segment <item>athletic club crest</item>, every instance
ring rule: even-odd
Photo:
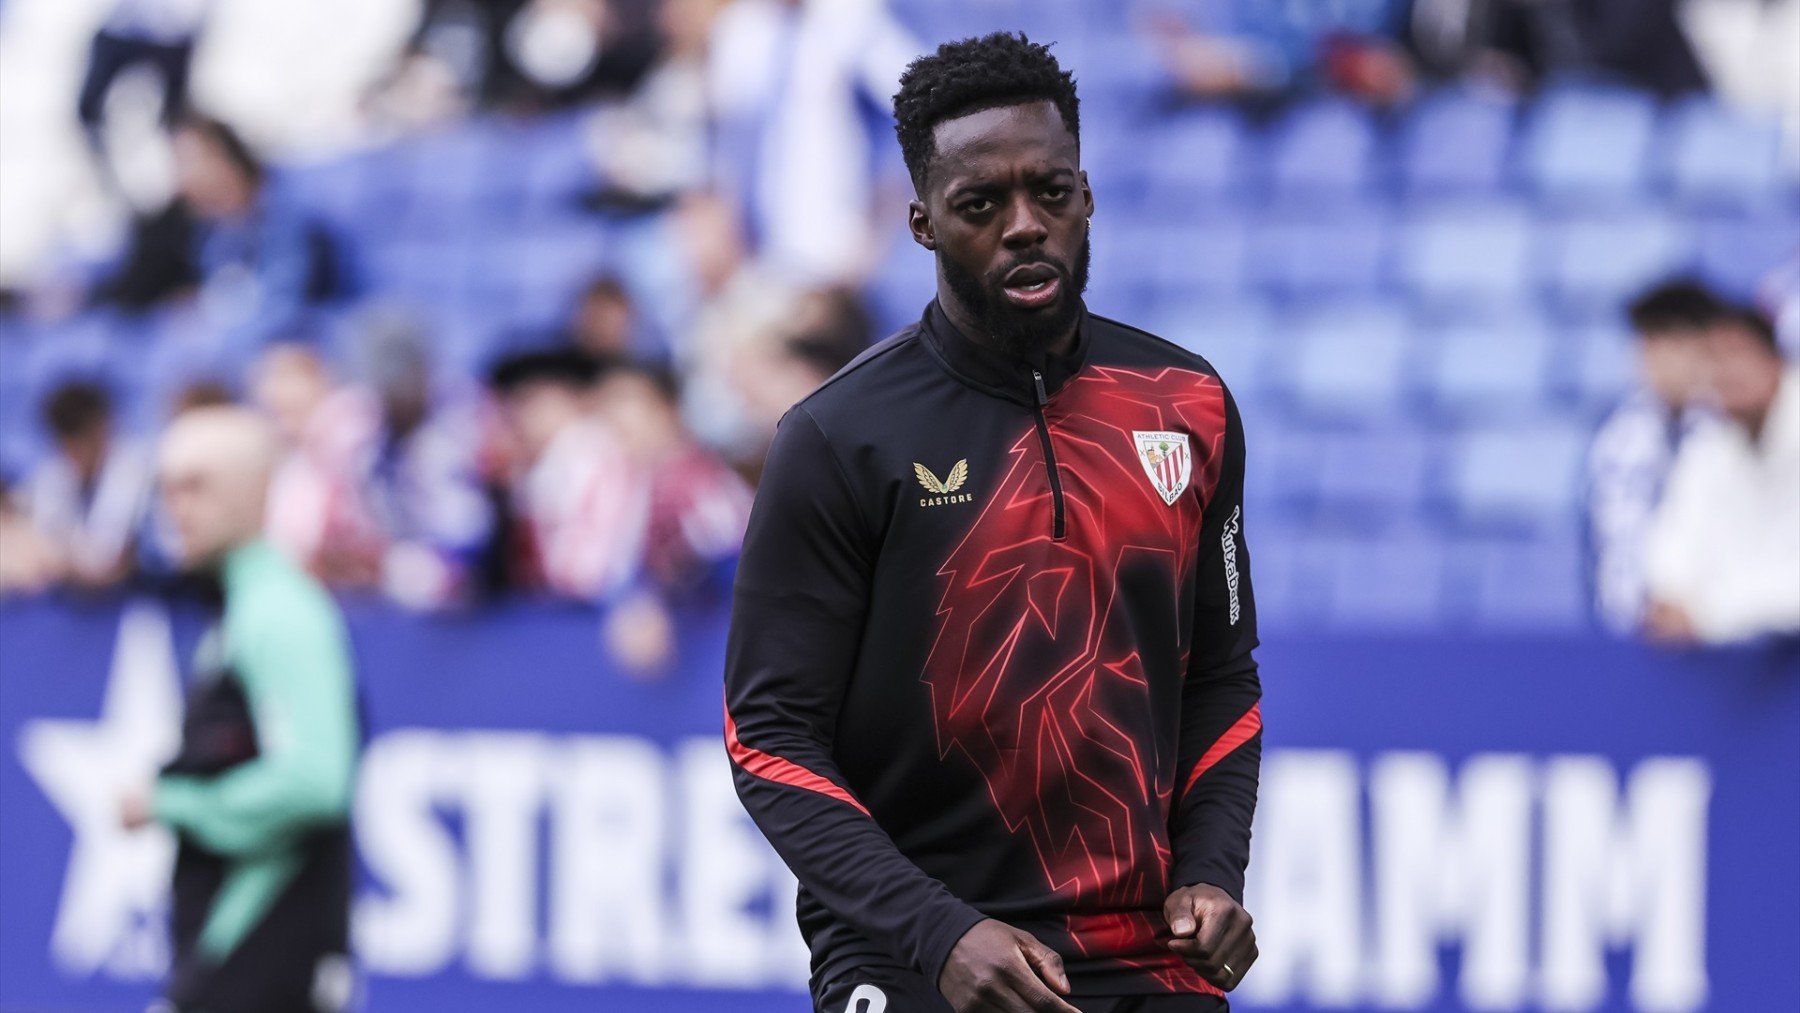
[[[1166,503],[1172,505],[1187,487],[1191,476],[1191,460],[1188,433],[1171,431],[1132,431],[1138,456],[1143,465],[1153,487]]]

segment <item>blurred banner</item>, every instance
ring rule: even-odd
[[[1262,652],[1268,744],[1247,907],[1256,915],[1262,959],[1234,998],[1234,1009],[1775,1011],[1800,1007],[1800,660],[1790,651],[1668,655],[1587,639],[1275,639]],[[679,670],[660,682],[635,682],[604,660],[592,612],[524,605],[471,618],[419,618],[361,604],[350,609],[372,725],[356,816],[367,881],[355,918],[370,1010],[788,1011],[805,1007],[806,958],[792,921],[792,880],[736,803],[719,737],[723,613],[683,615]],[[0,731],[9,747],[0,769],[0,1009],[140,1009],[166,964],[163,894],[172,848],[167,836],[118,829],[118,800],[171,746],[179,713],[179,673],[198,621],[149,605],[27,603],[0,605]]]

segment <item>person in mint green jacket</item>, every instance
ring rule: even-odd
[[[155,821],[171,828],[179,841],[172,886],[172,965],[163,1005],[184,1013],[318,1013],[345,1009],[356,991],[347,938],[354,866],[349,817],[361,732],[349,642],[340,612],[324,588],[260,536],[275,444],[260,417],[239,407],[210,407],[185,412],[172,423],[159,448],[158,477],[164,504],[178,535],[183,561],[216,594],[217,619],[196,650],[179,751],[148,791],[125,798],[122,817],[129,827]]]

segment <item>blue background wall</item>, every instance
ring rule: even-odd
[[[1560,1008],[1786,1010],[1800,1004],[1800,662],[1790,650],[1672,656],[1580,638],[1272,638],[1262,651],[1268,751],[1250,892],[1264,956],[1237,999],[1238,1009],[1463,1009],[1486,986],[1493,1009]],[[372,1009],[792,1010],[803,1007],[804,960],[791,919],[791,882],[735,803],[720,742],[719,668],[726,618],[718,612],[684,614],[680,670],[663,682],[641,683],[611,669],[598,650],[596,617],[583,610],[524,605],[474,618],[415,618],[368,604],[350,610],[373,727],[357,815],[368,875],[356,923]],[[37,602],[0,605],[0,737],[0,1009],[132,1009],[153,991],[161,928],[154,902],[131,903],[123,868],[156,869],[156,838],[112,833],[106,772],[173,711],[173,657],[189,649],[196,623],[153,607]],[[1400,811],[1399,770],[1441,774],[1455,812],[1516,812],[1494,834],[1526,843],[1521,875],[1452,921],[1426,925],[1433,967],[1409,985],[1393,920],[1418,893],[1394,878],[1393,837],[1380,815]],[[1606,926],[1605,890],[1582,891],[1634,861],[1655,871],[1629,890],[1613,941],[1594,947],[1605,977],[1582,999],[1577,973],[1549,966],[1551,908]],[[1682,883],[1697,884],[1704,996],[1631,992],[1655,938],[1683,939]],[[1497,899],[1524,912],[1515,968],[1481,986],[1463,965],[1468,914]],[[75,744],[59,771],[88,794],[59,795],[30,764],[48,741]],[[1575,896],[1548,871],[1581,860],[1579,822],[1605,827]],[[1568,796],[1599,771],[1602,806],[1556,809]],[[59,944],[55,925],[83,910],[102,912]],[[1525,774],[1512,789],[1473,772],[1498,768]],[[1439,854],[1474,855],[1480,845],[1438,837]],[[67,814],[78,803],[91,821],[78,837]],[[1470,880],[1495,886],[1491,863]],[[1346,931],[1312,931],[1339,917]]]

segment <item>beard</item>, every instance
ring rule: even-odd
[[[1034,359],[1077,321],[1081,307],[1079,298],[1087,287],[1090,251],[1089,238],[1084,234],[1073,267],[1047,254],[1009,260],[981,278],[945,256],[942,250],[937,251],[938,266],[953,295],[970,311],[995,348],[1019,358]],[[1022,310],[1011,305],[1005,297],[1003,280],[1008,273],[1026,264],[1043,264],[1057,271],[1061,288],[1054,303],[1039,310]]]

